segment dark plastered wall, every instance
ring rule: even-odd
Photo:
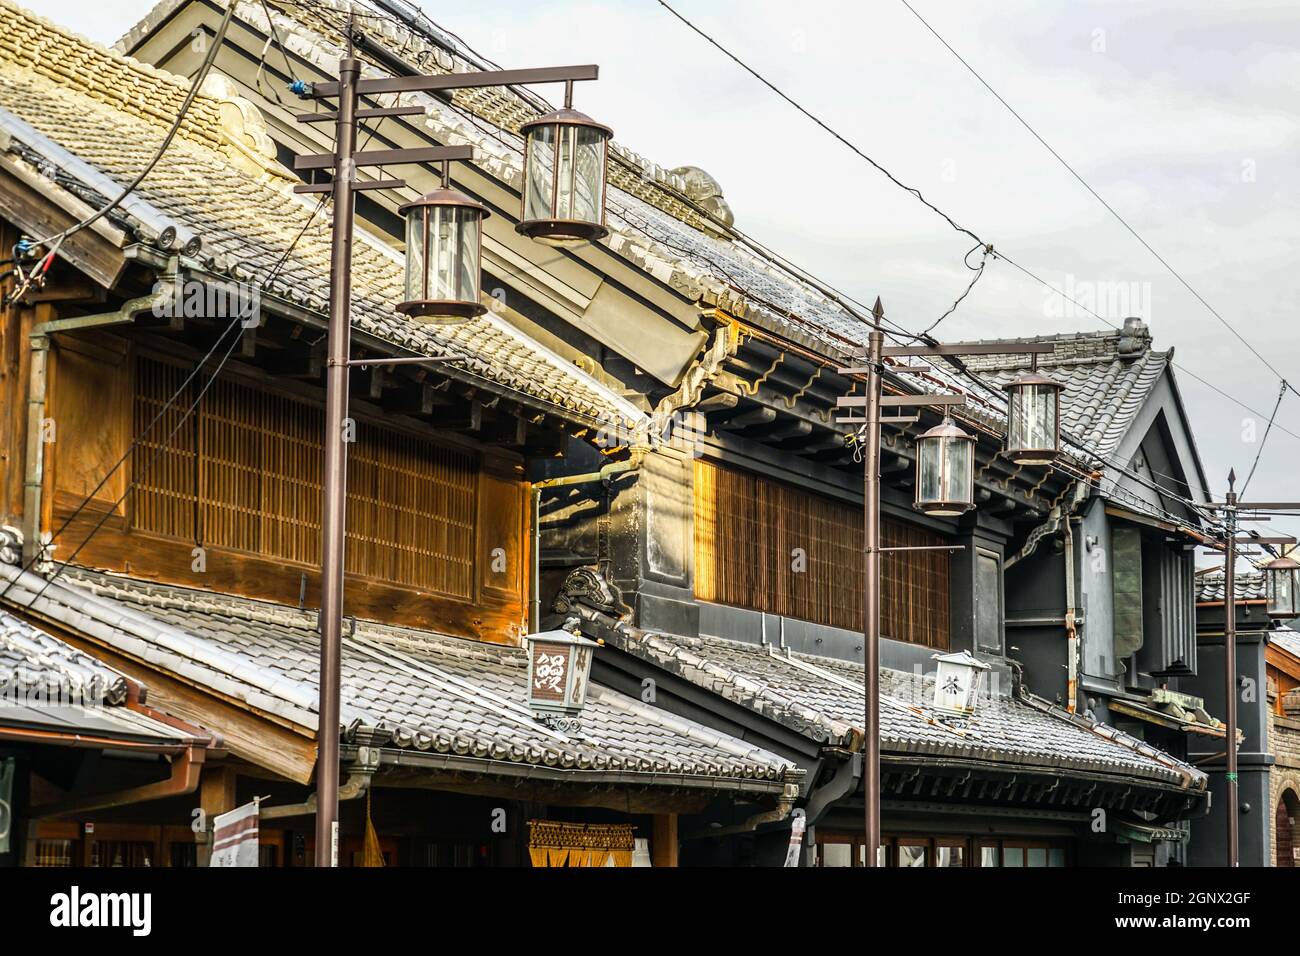
[[[1269,863],[1271,832],[1269,772],[1273,759],[1267,749],[1266,728],[1268,717],[1264,654],[1267,640],[1266,632],[1252,629],[1237,632],[1238,722],[1244,737],[1238,748],[1238,793],[1239,853],[1242,866],[1263,866]],[[1221,866],[1226,864],[1226,794],[1221,744],[1213,738],[1189,737],[1189,759],[1210,775],[1211,813],[1192,820],[1192,835],[1188,850],[1190,866]],[[1224,645],[1221,635],[1201,635],[1198,647],[1198,674],[1181,680],[1184,691],[1204,698],[1208,712],[1219,717],[1225,714]],[[1239,625],[1253,628],[1259,626],[1239,619]]]
[[[1025,684],[1031,692],[1050,701],[1064,703],[1067,687],[1067,636],[1063,624],[1040,622],[1062,620],[1065,604],[1065,565],[1058,535],[1042,539],[1034,553],[1005,570],[1007,655],[1023,664]]]

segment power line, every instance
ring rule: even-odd
[[[972,290],[984,272],[988,257],[993,251],[992,245],[976,245],[976,246],[969,250],[963,260],[967,267],[975,273],[967,287],[944,313],[929,326],[920,333],[918,337],[922,339],[929,335],[947,318],[953,314]],[[977,268],[969,265],[970,254],[982,248],[983,252],[981,260]]]
[[[96,485],[82,500],[51,536],[50,543],[54,542],[84,510],[118,470],[131,456],[139,444],[152,430],[196,377],[228,333],[241,319],[236,317],[219,336],[212,346],[169,399],[132,441],[120,458],[113,464]],[[40,559],[43,545],[38,541],[35,554],[21,570],[30,571]],[[0,600],[4,597],[12,586],[12,582],[0,592]]]
[[[1282,381],[1284,389],[1296,390],[1274,366],[1225,318],[1091,186],[985,79],[978,71],[947,42],[917,11],[907,0],[899,0],[927,29],[1016,119],[1112,216],[1191,294],[1257,358]]]
[[[878,163],[818,118],[727,49],[663,0],[657,0],[666,10],[747,72],[756,78],[781,98],[812,120],[836,139],[844,144],[901,188],[912,194],[956,229],[982,242],[973,231],[957,224],[948,215],[928,201],[916,190],[902,183]],[[1078,302],[1058,288],[1017,263],[999,249],[993,253],[996,258],[1001,258],[1047,289],[1056,293],[1111,327],[1117,328],[1114,323]],[[1235,404],[1255,415],[1262,414],[1250,406],[1178,363],[1173,363],[1176,368]],[[1300,435],[1278,424],[1278,429],[1300,440]]]
[[[1258,465],[1281,403],[1289,387],[1287,382],[1283,380],[1272,412],[1253,463],[1245,481],[1242,486],[1240,495],[1244,497]]]
[[[764,76],[751,67],[663,0],[656,1],[680,21],[806,117],[888,178],[896,185],[909,193],[942,218],[956,231],[963,233],[981,244],[985,242],[976,233],[954,221],[949,215],[927,200],[918,189],[906,185],[861,149],[778,87]]]
[[[1069,295],[1065,291],[1054,286],[1011,258],[1004,252],[998,250],[993,254],[1036,282],[1056,293],[1076,307],[1082,310],[1114,330],[1121,331],[1119,326]],[[1238,399],[1178,362],[1170,362],[1177,369],[1253,415],[1264,417],[1262,413]],[[1300,441],[1300,435],[1277,423],[1277,429]]]

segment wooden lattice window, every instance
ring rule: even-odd
[[[223,379],[212,384],[195,414],[181,425],[183,414],[207,380],[196,377],[187,395],[170,407],[138,445],[134,457],[135,491],[132,514],[133,529],[312,567],[320,562],[323,448],[323,411],[310,401]],[[473,598],[478,465],[474,454],[376,425],[362,425],[349,452],[347,572],[465,600]],[[138,361],[134,433],[140,435],[184,381],[187,370],[142,356]]]
[[[697,460],[695,468],[695,592],[698,599],[762,611],[857,631],[862,629],[863,534],[862,509],[745,472]],[[881,628],[885,637],[947,649],[950,629],[949,553],[945,551],[900,551],[884,554],[882,562]],[[882,547],[928,547],[948,543],[937,533],[886,517],[882,521]]]

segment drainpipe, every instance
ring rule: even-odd
[[[48,335],[34,330],[30,337],[30,355],[27,412],[27,421],[22,528],[22,566],[30,566],[41,552],[40,532],[41,526],[42,490],[44,478],[44,454],[43,427],[47,389],[47,363],[49,347]]]
[[[26,568],[40,555],[44,473],[44,443],[43,426],[46,417],[48,361],[51,335],[65,332],[132,324],[136,316],[145,311],[152,311],[173,301],[173,285],[176,278],[173,274],[167,283],[160,283],[150,295],[129,299],[116,311],[86,316],[58,319],[37,324],[29,334],[31,355],[28,393],[27,436],[24,470],[24,488],[22,561]]]
[[[541,603],[540,583],[541,545],[540,512],[540,497],[543,490],[550,488],[598,482],[606,484],[615,476],[636,471],[641,465],[641,453],[635,453],[625,461],[607,464],[596,472],[545,479],[532,483],[531,498],[532,552],[531,557],[529,634],[539,631]]]
[[[31,818],[43,818],[81,814],[91,811],[121,807],[138,803],[192,794],[197,789],[206,752],[204,742],[185,747],[184,752],[172,758],[170,775],[167,780],[136,787],[31,808]]]
[[[263,820],[303,816],[314,816],[317,811],[317,795],[313,792],[303,803],[277,806],[259,806],[259,816]],[[372,775],[371,771],[351,773],[338,790],[338,800],[343,801],[355,799],[363,795],[369,787]]]
[[[1067,637],[1067,683],[1066,710],[1073,715],[1077,709],[1078,668],[1079,662],[1079,641],[1076,620],[1074,543],[1072,521],[1067,515],[1065,522],[1064,549],[1065,579],[1066,591],[1065,626]]]
[[[799,797],[799,785],[794,782],[787,782],[782,793],[773,809],[756,813],[737,824],[714,828],[702,828],[681,836],[683,842],[752,832],[762,825],[782,822],[790,815]]]

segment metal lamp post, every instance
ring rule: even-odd
[[[1229,489],[1224,503],[1209,505],[1210,509],[1222,512],[1225,529],[1222,538],[1225,556],[1224,575],[1224,677],[1226,738],[1225,743],[1225,787],[1227,851],[1226,864],[1231,867],[1239,866],[1238,732],[1238,697],[1240,676],[1237,672],[1236,657],[1236,576],[1235,569],[1239,545],[1292,545],[1296,540],[1290,536],[1266,537],[1253,535],[1241,538],[1237,536],[1240,520],[1251,520],[1251,516],[1261,512],[1300,510],[1300,502],[1241,502],[1235,490],[1236,475],[1233,469],[1228,476]]]
[[[481,223],[488,209],[450,187],[447,163],[474,159],[471,146],[356,151],[358,121],[424,113],[423,106],[360,108],[362,96],[564,82],[570,96],[573,82],[598,79],[597,65],[361,79],[362,62],[352,56],[352,25],[348,27],[348,54],[339,61],[339,81],[295,86],[302,99],[338,99],[337,111],[307,113],[296,118],[303,123],[334,122],[336,127],[334,153],[296,157],[295,170],[332,170],[332,182],[294,187],[297,193],[333,193],[333,210],[328,339],[322,563],[320,693],[316,779],[317,807],[315,865],[337,866],[341,647],[346,509],[346,441],[344,425],[347,414],[349,368],[362,365],[426,364],[439,360],[428,357],[352,360],[350,356],[351,253],[356,191],[394,188],[406,185],[400,180],[356,181],[357,168],[434,162],[443,165],[443,187],[401,208],[407,217],[409,251],[405,302],[395,307],[422,322],[463,321],[485,312],[479,300]],[[580,201],[563,207],[574,232],[586,218],[604,229],[604,168],[602,164],[598,205]],[[575,134],[576,151],[569,155],[589,173],[590,143],[585,134]],[[607,147],[602,140],[600,158],[603,164]]]
[[[882,424],[914,424],[918,416],[882,415],[883,408],[916,409],[927,406],[948,408],[965,405],[964,395],[883,395],[884,357],[1028,354],[1035,356],[1054,352],[1052,343],[985,342],[959,346],[884,346],[883,307],[878,297],[872,311],[872,328],[868,336],[865,365],[838,369],[842,375],[866,375],[866,394],[840,397],[838,408],[866,410],[864,416],[839,419],[840,423],[862,425],[864,480],[864,750],[863,758],[865,866],[878,866],[881,829],[880,780],[879,661],[880,622],[880,555],[889,549],[880,546],[880,448]],[[974,440],[946,417],[944,423],[918,438],[918,474],[916,508],[935,514],[959,515],[972,508]],[[937,550],[953,550],[953,546],[937,546]],[[924,495],[921,483],[931,482]],[[927,475],[926,462],[934,469]]]

